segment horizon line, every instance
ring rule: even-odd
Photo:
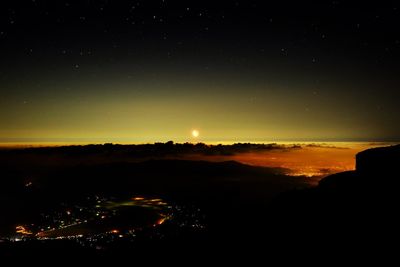
[[[111,141],[107,140],[97,141],[86,141],[60,140],[58,141],[54,140],[50,141],[38,140],[33,141],[31,140],[27,141],[19,140],[5,141],[0,138],[0,147],[41,147],[64,146],[76,146],[99,145],[104,145],[108,144],[117,145],[144,145],[165,144],[172,141],[175,144],[188,144],[223,145],[246,144],[256,144],[260,145],[265,144],[277,144],[296,145],[318,143],[363,143],[372,144],[376,143],[383,144],[399,144],[400,140],[378,140],[374,139],[356,140],[346,140],[324,139],[314,140],[310,139],[288,140],[255,140],[251,141],[237,140],[215,141],[196,140],[176,141],[172,140],[164,141],[149,141],[137,142],[131,141],[123,142],[115,140]]]
[[[218,142],[227,143],[225,142],[234,143],[255,143],[266,142],[270,143],[277,142],[400,142],[400,137],[388,137],[384,138],[380,137],[363,138],[357,137],[352,138],[348,137],[340,138],[323,138],[319,137],[315,138],[249,138],[245,139],[239,138],[183,138],[179,137],[174,139],[168,138],[153,139],[153,138],[146,139],[124,138],[107,138],[103,137],[93,138],[69,137],[51,137],[47,138],[37,137],[0,137],[0,143],[53,143],[51,142],[60,143],[69,143],[73,142],[82,143],[130,143],[134,144],[155,143],[160,143],[172,141],[177,143],[194,142],[201,142],[206,143],[210,142],[214,143]]]

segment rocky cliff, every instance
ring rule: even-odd
[[[368,176],[375,175],[382,176],[382,174],[394,175],[398,175],[398,169],[400,166],[400,145],[395,145],[395,146],[375,148],[366,150],[357,154],[356,157],[356,172],[364,176]]]

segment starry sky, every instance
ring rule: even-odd
[[[187,1],[158,0],[124,1],[91,0],[68,1],[33,0],[29,1],[5,0],[0,2],[0,141],[49,142],[53,141],[118,142],[194,141],[190,133],[196,128],[200,134],[196,141],[213,142],[219,141],[248,142],[271,140],[387,141],[400,139],[399,106],[400,90],[400,3],[396,1]]]

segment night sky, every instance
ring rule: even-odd
[[[195,141],[190,132],[196,128],[200,133],[196,141],[213,142],[218,141],[309,140],[334,140],[338,141],[361,140],[375,141],[400,139],[400,89],[400,3],[396,1],[303,1],[181,1],[76,1],[52,1],[48,0],[16,1],[1,0],[0,6],[0,141],[48,142],[55,141],[116,142]]]

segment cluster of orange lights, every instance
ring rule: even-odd
[[[134,197],[130,199],[137,202],[133,202],[135,206],[149,207],[161,205],[167,205],[167,203],[163,202],[162,199],[156,198],[152,199],[148,199],[144,197]],[[21,225],[17,225],[15,229],[16,233],[23,235],[34,235],[27,227]],[[155,227],[164,223],[164,222],[170,218],[164,214],[159,213],[160,217],[152,226]],[[35,234],[39,238],[43,237],[47,237],[48,233],[57,229],[54,228],[50,229],[50,227],[47,228],[50,230],[41,229],[41,231]],[[123,232],[119,229],[109,229],[108,233],[120,236],[121,237],[125,236],[120,232]],[[68,216],[72,216],[72,211],[68,209],[64,211]],[[95,215],[99,216],[101,215],[100,219],[106,219],[108,216],[98,213]],[[134,229],[129,231],[135,231]]]
[[[31,235],[34,234],[23,226],[16,226],[16,233],[22,234],[25,235]]]

